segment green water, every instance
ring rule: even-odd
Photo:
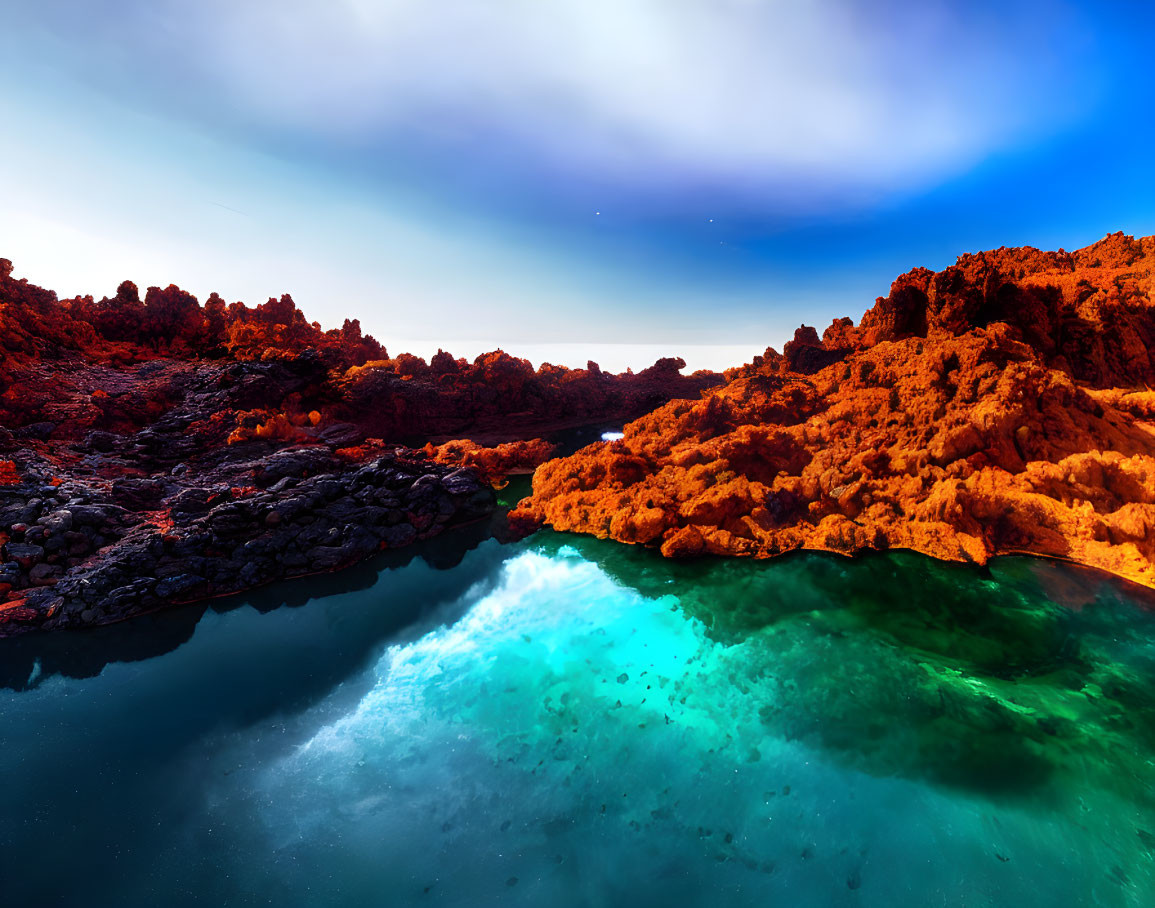
[[[93,632],[0,642],[0,904],[697,906],[1155,905],[1155,612],[1150,594],[1064,565],[1008,558],[983,571],[900,553],[849,560],[812,553],[765,563],[718,561],[671,563],[643,549],[544,532],[515,546],[461,534],[411,556]]]

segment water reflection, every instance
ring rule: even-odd
[[[762,564],[719,559],[677,564],[638,548],[548,532],[504,546],[479,527],[358,568],[94,631],[0,641],[0,779],[0,876],[8,904],[315,904],[726,905],[1151,904],[1155,899],[1150,763],[1155,753],[1155,615],[1150,594],[1070,566],[1007,558],[982,571],[899,552],[851,560],[809,553]]]
[[[299,608],[321,598],[364,591],[385,582],[381,575],[400,571],[417,562],[435,570],[450,572],[459,567],[467,554],[502,532],[503,511],[491,519],[462,527],[426,541],[392,552],[386,552],[337,572],[282,581],[238,595],[173,608],[104,627],[49,633],[35,633],[0,640],[0,687],[18,691],[34,686],[55,675],[78,679],[96,677],[109,663],[140,661],[160,656],[188,642],[205,612],[222,613],[246,607],[264,613],[283,608]],[[405,626],[421,614],[422,602],[420,594],[410,600],[392,603],[383,615],[374,640]],[[522,494],[525,483],[511,483],[506,497]],[[470,574],[467,570],[453,580],[468,585]]]

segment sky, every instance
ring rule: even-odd
[[[392,352],[475,354],[498,346],[536,361],[641,368],[660,355],[682,355],[692,368],[731,366],[786,340],[801,322],[822,328],[837,316],[859,317],[900,273],[918,266],[945,268],[961,253],[1006,245],[1077,248],[1116,231],[1155,234],[1155,81],[1149,74],[1155,15],[1146,3],[743,0],[0,0],[0,256],[13,259],[16,274],[66,295],[111,295],[122,279],[255,303],[289,292],[309,317],[329,327],[354,316]]]

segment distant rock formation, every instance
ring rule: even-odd
[[[494,485],[502,485],[507,476],[532,473],[535,468],[550,459],[557,451],[558,445],[539,438],[500,444],[493,447],[486,447],[466,439],[454,440],[438,446],[428,443],[422,451],[435,462],[456,467],[471,467],[484,479]]]
[[[659,547],[668,557],[708,554],[768,557],[802,547],[847,553],[900,546],[942,558],[983,563],[995,554],[1018,552],[1069,559],[1155,587],[1155,236],[1139,240],[1118,233],[1074,253],[1005,248],[963,257],[938,274],[920,267],[900,277],[855,327],[849,318],[833,322],[820,340],[813,328],[802,327],[780,355],[771,348],[751,364],[726,372],[728,382],[696,401],[676,400],[625,426],[625,438],[544,463],[534,474],[533,493],[510,517],[526,528],[541,525]]]

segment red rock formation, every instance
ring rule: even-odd
[[[540,435],[550,431],[602,421],[623,421],[636,417],[673,398],[698,397],[703,390],[721,383],[721,376],[707,371],[683,376],[684,360],[665,358],[639,373],[609,374],[592,363],[583,371],[544,363],[535,371],[530,362],[498,350],[479,356],[471,363],[440,351],[430,363],[409,354],[348,369],[336,383],[333,417],[362,425],[370,436],[399,439],[452,439],[463,436],[494,443]]]
[[[11,262],[0,258],[0,427],[11,429],[50,424],[52,439],[78,440],[92,430],[131,434],[157,421],[179,400],[198,363],[239,363],[247,368],[220,376],[221,407],[198,418],[190,430],[210,444],[271,440],[305,444],[334,423],[354,423],[361,435],[408,442],[469,436],[499,443],[599,420],[626,421],[674,397],[693,396],[722,380],[716,373],[680,374],[685,361],[665,358],[637,374],[610,375],[596,367],[576,371],[544,363],[536,372],[530,363],[497,349],[468,362],[440,350],[430,363],[404,352],[391,360],[376,339],[362,335],[359,321],[346,319],[341,328],[327,331],[308,323],[287,294],[251,309],[239,303],[228,305],[215,293],[204,304],[176,286],[148,288],[143,301],[135,284],[123,281],[113,298],[79,297],[61,301],[51,292],[11,277]],[[274,365],[298,377],[295,381],[269,380]]]
[[[485,447],[467,439],[453,440],[438,446],[427,444],[424,453],[436,462],[454,466],[467,466],[476,469],[480,476],[498,488],[505,487],[507,476],[530,473],[553,455],[559,446],[539,438],[500,444],[492,447]]]
[[[726,373],[729,383],[696,401],[676,400],[626,426],[624,440],[589,446],[571,457],[550,461],[535,471],[532,497],[522,502],[512,520],[657,546],[669,557],[707,553],[767,557],[802,547],[852,553],[866,549],[911,548],[937,557],[983,563],[994,554],[1020,552],[1070,559],[1155,587],[1155,291],[1155,237],[1138,240],[1117,234],[1075,253],[1012,249],[962,256],[956,265],[936,274],[921,268],[900,277],[855,328],[846,318],[835,322],[822,337],[804,326],[781,355],[770,349],[752,364]]]
[[[441,351],[430,363],[405,353],[393,359],[351,319],[331,332],[309,324],[287,295],[252,309],[212,296],[203,304],[175,286],[140,293],[131,282],[123,282],[112,299],[66,299],[11,276],[11,265],[0,259],[0,542],[0,634],[116,620],[167,604],[244,589],[279,577],[329,569],[435,535],[450,524],[478,520],[497,507],[492,488],[509,472],[529,471],[554,451],[539,435],[592,422],[619,424],[666,401],[722,381],[714,374],[681,375],[682,360],[663,360],[635,376],[532,365],[498,350],[467,363]],[[415,452],[409,446],[447,438],[465,439]]]
[[[130,281],[121,282],[114,297],[96,301],[90,296],[58,300],[55,293],[12,278],[12,262],[0,258],[0,357],[6,364],[59,355],[72,350],[100,361],[137,362],[162,356],[226,358],[245,361],[290,358],[312,347],[332,363],[347,366],[385,357],[385,350],[372,336],[362,336],[358,320],[346,320],[342,328],[324,331],[318,323],[309,323],[288,294],[251,309],[240,302],[228,305],[215,293],[201,306],[195,297],[173,285],[148,288],[142,302],[137,286]]]

